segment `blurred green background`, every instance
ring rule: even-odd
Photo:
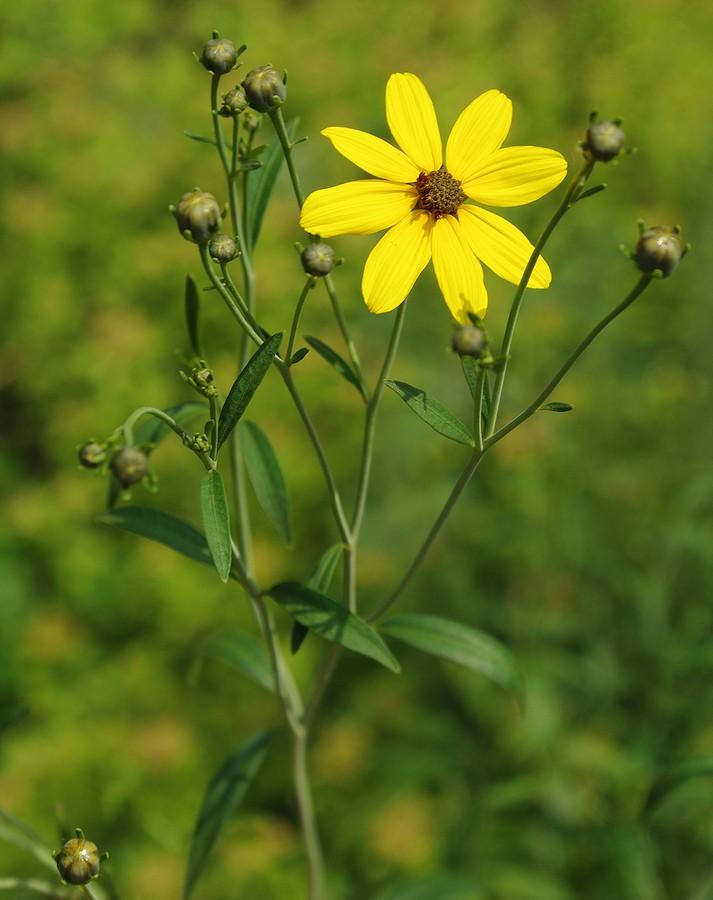
[[[486,630],[504,640],[527,668],[530,701],[523,718],[507,696],[483,679],[402,649],[400,677],[360,660],[347,661],[333,685],[313,745],[315,788],[334,898],[362,900],[404,879],[445,871],[476,879],[504,900],[643,899],[713,897],[713,780],[700,779],[672,793],[644,829],[638,815],[653,777],[673,760],[713,752],[713,509],[710,288],[705,275],[712,235],[713,104],[711,54],[713,14],[708,0],[580,3],[436,0],[230,3],[187,0],[30,0],[0,12],[2,315],[0,467],[0,710],[29,707],[29,715],[0,735],[0,804],[58,846],[57,820],[80,826],[112,857],[109,867],[121,896],[159,900],[180,896],[188,840],[205,782],[226,755],[252,731],[277,721],[270,699],[219,662],[198,663],[195,649],[217,626],[250,624],[238,592],[166,549],[94,523],[105,501],[105,483],[77,470],[74,448],[87,437],[104,437],[140,404],[166,406],[190,396],[177,375],[176,348],[183,348],[182,289],[186,271],[199,272],[194,249],[180,238],[167,207],[195,185],[225,197],[211,149],[182,137],[183,130],[208,132],[208,76],[192,57],[214,30],[249,47],[242,70],[269,62],[289,72],[287,116],[298,115],[308,141],[295,151],[306,191],[355,177],[354,168],[330,149],[318,130],[337,123],[385,134],[383,88],[390,72],[414,71],[432,91],[444,135],[462,108],[481,91],[498,86],[514,100],[515,117],[507,143],[552,146],[578,165],[576,145],[591,109],[620,117],[637,154],[594,174],[610,188],[573,211],[548,247],[555,284],[527,300],[507,388],[511,412],[537,392],[571,347],[632,285],[637,275],[618,247],[636,241],[636,222],[681,224],[694,249],[672,279],[653,286],[572,371],[555,396],[575,404],[574,413],[537,416],[490,455],[400,609],[437,612]],[[361,584],[368,603],[383,599],[431,522],[465,459],[388,395],[384,400]],[[217,899],[303,897],[303,869],[282,742],[275,745],[239,816],[230,823],[196,896]],[[275,380],[255,406],[289,470],[299,540],[295,553],[281,550],[258,517],[256,549],[262,581],[305,577],[319,553],[334,540],[321,482],[297,420]],[[448,317],[429,273],[414,291],[395,377],[416,383],[463,412],[466,395],[449,342]],[[301,237],[288,184],[281,180],[257,257],[264,326],[285,328],[302,281],[292,244]],[[357,398],[313,353],[298,373],[341,479],[349,479],[358,458]],[[357,291],[361,265],[371,240],[344,238],[333,243],[348,262],[338,273],[340,294],[372,379],[389,330],[389,318],[367,317]],[[134,496],[197,522],[197,466],[168,441],[155,455],[162,491]],[[217,305],[208,315],[206,343],[223,386],[232,380],[236,341]],[[314,292],[302,329],[338,344],[325,298]],[[554,194],[509,216],[533,238],[558,201]],[[511,290],[490,277],[489,330],[499,336]],[[37,875],[37,862],[0,843],[0,874]],[[306,686],[323,648],[312,638],[296,661]]]

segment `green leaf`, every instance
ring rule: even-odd
[[[183,900],[188,900],[204,867],[216,841],[229,819],[241,802],[251,781],[255,776],[263,760],[269,743],[275,735],[276,730],[265,730],[255,734],[239,747],[222,765],[210,781],[204,794],[190,844],[186,877],[183,892]]]
[[[479,900],[493,897],[491,891],[481,884],[473,880],[450,874],[438,874],[423,878],[409,880],[387,888],[379,893],[373,900],[436,900]]]
[[[335,351],[323,342],[317,338],[312,336],[306,336],[305,341],[320,355],[341,375],[362,393],[362,389],[358,378],[347,362]]]
[[[192,559],[210,565],[214,565],[205,536],[191,525],[165,512],[155,509],[136,506],[126,506],[106,512],[98,517],[97,521],[114,526],[161,543],[178,552]]]
[[[199,142],[210,144],[215,146],[215,140],[189,131],[183,131],[184,135],[190,139]]]
[[[512,693],[522,702],[525,692],[525,678],[521,666],[512,654],[498,641],[489,635],[454,621],[437,616],[411,614],[396,616],[384,621],[379,630],[415,648],[455,663],[480,673]]]
[[[154,415],[146,415],[140,421],[134,432],[134,440],[137,445],[149,444],[154,446],[170,434],[174,434],[171,428]],[[204,420],[206,416],[206,405],[195,401],[188,401],[169,407],[164,410],[178,425],[184,429],[200,416]]]
[[[0,839],[17,847],[32,856],[47,868],[56,872],[56,865],[51,855],[52,848],[48,845],[26,824],[13,816],[4,808],[0,806],[0,817],[6,824],[0,823]]]
[[[438,433],[445,437],[462,444],[474,447],[474,440],[468,428],[440,402],[428,396],[425,392],[406,383],[397,381],[388,380],[384,383],[389,387],[424,421],[428,424]]]
[[[202,655],[225,662],[232,666],[254,682],[270,691],[275,691],[274,674],[270,660],[262,645],[248,634],[237,629],[226,629],[213,634],[200,646],[199,651]]]
[[[558,401],[552,401],[540,406],[538,410],[555,412],[559,413],[571,411],[574,408],[572,404]]]
[[[479,372],[477,360],[469,356],[462,356],[460,359],[463,372],[473,400],[477,402],[478,380],[478,376]],[[483,394],[482,403],[482,415],[484,422],[487,422],[490,410],[491,397],[490,388],[490,383],[486,373],[482,387]]]
[[[202,357],[202,353],[200,341],[198,325],[199,319],[199,295],[196,283],[190,274],[186,276],[185,291],[185,312],[186,324],[191,348],[193,353],[198,357]]]
[[[292,628],[290,639],[290,650],[292,655],[294,655],[298,652],[309,632],[309,628],[299,622],[295,621]]]
[[[284,154],[278,137],[276,133],[267,144],[261,156],[262,165],[256,174],[252,174],[247,178],[246,195],[247,225],[248,231],[251,236],[251,247],[257,242],[266,208],[281,167],[284,161]],[[288,138],[291,142],[297,128],[299,120],[295,118],[286,123],[286,130]]]
[[[371,658],[395,672],[399,672],[399,665],[382,639],[363,619],[351,613],[344,607],[325,595],[298,583],[289,582],[278,584],[266,591],[282,608],[298,622],[328,640],[336,642],[348,649]]]
[[[337,566],[342,557],[345,547],[343,543],[338,543],[329,548],[320,558],[308,580],[307,585],[312,589],[325,594],[328,589]]]
[[[667,767],[653,784],[644,805],[643,815],[648,816],[678,787],[690,779],[713,775],[713,755],[709,754],[687,759]]]
[[[236,379],[230,390],[220,413],[218,425],[218,447],[222,446],[245,411],[249,403],[272,364],[282,338],[282,331],[268,338],[255,352]]]
[[[216,569],[222,581],[226,583],[229,577],[232,563],[232,552],[228,505],[223,480],[219,470],[212,470],[205,473],[201,481],[200,490],[200,503],[206,539]]]
[[[280,539],[285,546],[291,546],[293,541],[290,507],[286,481],[277,456],[267,436],[256,423],[247,420],[242,422],[239,430],[240,444],[248,474],[259,503],[275,528]]]

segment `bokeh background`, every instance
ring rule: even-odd
[[[430,87],[445,134],[461,109],[481,91],[498,86],[514,100],[515,118],[508,142],[554,146],[577,166],[577,143],[591,109],[621,118],[637,154],[595,173],[609,189],[574,210],[548,246],[554,287],[529,296],[521,321],[506,401],[511,412],[537,392],[570,348],[633,284],[636,274],[618,246],[636,242],[636,222],[681,224],[694,249],[671,279],[653,286],[573,369],[555,397],[575,404],[572,414],[537,416],[490,455],[400,609],[439,612],[499,636],[527,668],[530,698],[523,717],[510,697],[483,679],[400,648],[400,677],[360,660],[346,662],[332,687],[313,745],[316,805],[322,821],[332,897],[362,900],[406,879],[447,872],[479,882],[462,896],[528,900],[713,897],[713,780],[700,779],[673,792],[645,826],[639,814],[653,778],[674,760],[713,752],[713,503],[709,256],[712,238],[713,94],[710,89],[713,12],[708,0],[575,3],[435,0],[234,3],[185,0],[29,0],[0,11],[2,321],[0,364],[0,711],[30,710],[0,736],[0,804],[58,846],[58,821],[81,826],[112,858],[109,865],[120,896],[161,900],[180,896],[188,840],[205,782],[226,755],[254,730],[277,721],[270,698],[219,661],[200,661],[196,648],[213,629],[250,623],[238,591],[161,547],[96,524],[107,485],[76,468],[76,444],[109,434],[138,405],[166,406],[190,396],[178,376],[175,349],[183,347],[182,288],[186,271],[199,272],[195,250],[179,236],[167,206],[194,185],[225,196],[210,148],[184,138],[183,129],[208,133],[209,77],[192,57],[214,30],[249,47],[242,70],[269,62],[289,72],[287,116],[299,115],[306,141],[295,153],[307,191],[356,175],[318,133],[328,124],[345,124],[386,136],[382,92],[391,71],[414,71]],[[366,601],[383,599],[434,517],[465,458],[389,396],[384,399],[361,583]],[[275,744],[238,817],[231,821],[196,896],[215,899],[303,897],[303,871],[282,741]],[[318,554],[334,541],[320,476],[276,380],[255,406],[288,468],[299,539],[294,553],[281,549],[258,516],[255,548],[263,582],[305,577]],[[417,384],[464,412],[467,398],[449,342],[448,317],[428,274],[414,291],[395,377]],[[285,328],[302,281],[293,244],[300,238],[293,196],[281,180],[256,260],[266,328]],[[340,478],[347,484],[357,458],[358,399],[313,353],[298,371]],[[360,267],[371,240],[346,238],[333,242],[348,263],[337,273],[341,297],[372,378],[391,322],[365,313],[358,294]],[[168,441],[155,456],[162,490],[135,497],[198,522],[196,465]],[[223,385],[232,380],[236,339],[217,305],[206,318],[206,342]],[[338,344],[323,295],[313,293],[303,329]],[[510,217],[534,238],[558,200],[554,194]],[[10,845],[0,844],[0,874],[38,875],[38,863]],[[511,291],[491,278],[490,330],[499,336]],[[324,648],[311,638],[296,663],[307,686]]]

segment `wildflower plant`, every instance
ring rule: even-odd
[[[153,540],[215,571],[216,585],[229,584],[234,604],[249,603],[255,622],[254,634],[232,632],[218,636],[239,671],[273,693],[275,728],[257,731],[239,722],[240,745],[208,780],[189,847],[184,899],[192,895],[227,817],[239,804],[279,732],[290,735],[296,818],[304,841],[307,894],[311,900],[327,897],[327,874],[310,782],[309,741],[336,670],[347,653],[397,674],[399,642],[486,676],[524,702],[524,673],[507,647],[469,622],[456,622],[436,610],[415,614],[396,607],[486,455],[539,410],[567,412],[572,406],[552,398],[555,390],[592,341],[657,279],[671,274],[687,249],[678,227],[644,227],[631,257],[633,281],[621,300],[553,368],[548,383],[531,391],[529,402],[508,420],[500,417],[506,378],[519,362],[513,339],[527,288],[547,289],[553,277],[542,251],[557,225],[582,201],[600,192],[603,185],[588,187],[594,169],[622,154],[624,137],[619,122],[590,122],[580,146],[581,159],[534,244],[500,213],[510,207],[533,202],[557,188],[568,173],[564,155],[550,148],[506,146],[513,103],[495,89],[467,102],[443,146],[433,103],[421,79],[410,73],[392,74],[386,86],[386,119],[395,144],[351,128],[332,126],[322,131],[336,150],[371,176],[304,195],[296,165],[302,153],[322,154],[321,144],[301,148],[297,121],[284,118],[290,102],[287,77],[272,65],[261,65],[238,79],[235,70],[245,50],[214,33],[198,59],[210,75],[210,136],[188,135],[213,149],[226,183],[220,199],[197,188],[184,192],[173,209],[178,231],[194,247],[203,272],[200,280],[186,278],[184,302],[188,344],[181,375],[192,396],[165,410],[142,404],[106,439],[89,439],[79,450],[80,464],[109,478],[108,507],[99,520]],[[377,419],[395,410],[383,402],[390,390],[466,462],[417,549],[404,561],[400,579],[377,598],[360,595],[359,551],[370,488]],[[250,414],[255,392],[278,389],[279,382],[297,411],[324,484],[334,539],[311,559],[295,562],[295,570],[312,572],[308,579],[275,581],[256,567],[251,550],[251,512],[246,501],[246,475],[282,543],[294,544],[287,478],[266,430]],[[417,310],[453,350],[443,363],[451,366],[453,384],[473,405],[468,424],[426,389],[393,378],[410,291],[430,260],[447,309],[437,303]],[[283,164],[294,194],[295,280],[296,303],[280,331],[266,331],[256,292],[255,251],[268,202]],[[345,391],[357,390],[364,411],[351,437],[359,465],[354,486],[340,485],[330,462],[330,449],[301,385],[300,368],[308,353],[324,357],[326,377],[340,379]],[[387,313],[381,361],[374,371],[365,370],[338,296],[339,259],[326,238],[385,231],[366,259],[361,285],[367,314]],[[186,478],[194,478],[197,527],[156,506],[148,507],[135,499],[145,487],[155,491],[161,441],[176,437],[186,449]],[[223,303],[226,328],[235,328],[237,378],[229,385],[217,382],[200,329],[205,305]],[[316,290],[326,296],[343,343],[337,350],[319,337],[302,338],[299,321],[306,301]],[[484,327],[488,301],[482,265],[515,286],[504,333],[497,338]],[[100,867],[96,848],[79,834],[56,858],[66,881],[78,859],[91,879]],[[296,678],[291,662],[310,632],[323,640],[323,657],[315,674]],[[280,379],[264,381],[271,369]]]

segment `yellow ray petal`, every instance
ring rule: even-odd
[[[459,221],[453,216],[447,215],[435,222],[431,237],[431,246],[434,269],[439,286],[446,302],[454,318],[463,325],[469,321],[467,313],[472,312],[482,317],[487,309],[487,293],[484,285],[482,267],[463,236]]]
[[[534,147],[511,147],[498,150],[483,160],[467,181],[462,181],[461,187],[467,196],[483,204],[504,207],[520,205],[534,201],[555,188],[566,175],[567,163],[558,152],[546,148]]]
[[[301,211],[300,224],[305,231],[325,237],[346,234],[370,234],[390,227],[408,215],[416,202],[417,196],[414,188],[385,181],[364,179],[316,191],[306,198]]]
[[[489,211],[470,205],[465,205],[460,208],[458,215],[463,234],[470,248],[496,275],[514,284],[518,284],[534,247],[521,231],[505,219]],[[545,260],[540,256],[528,284],[529,288],[547,288],[551,281],[551,272]]]
[[[415,182],[421,170],[402,152],[385,141],[368,133],[354,129],[342,127],[329,127],[320,132],[331,141],[336,150],[360,168],[378,178],[384,178],[391,181],[404,183]]]
[[[428,172],[437,170],[442,165],[442,143],[434,106],[425,87],[418,77],[410,73],[394,73],[388,80],[386,90],[386,117],[391,133],[400,147],[421,171]]]
[[[362,281],[362,292],[368,309],[376,314],[393,310],[405,300],[418,277],[429,261],[430,253],[430,234],[433,220],[428,214],[421,211],[413,211],[384,235],[372,250],[366,261]]]
[[[491,90],[482,94],[469,104],[457,119],[449,136],[446,149],[446,167],[455,178],[462,181],[468,180],[477,169],[482,159],[499,149],[506,137],[510,128],[512,117],[512,103],[506,95],[497,90]]]

